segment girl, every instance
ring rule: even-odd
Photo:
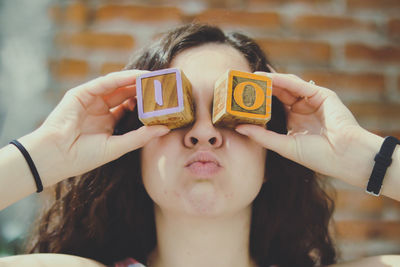
[[[155,267],[204,266],[311,266],[330,265],[336,263],[336,252],[328,229],[334,206],[332,201],[323,189],[323,182],[316,178],[314,171],[337,178],[360,187],[365,187],[374,164],[374,157],[382,143],[382,138],[362,129],[348,110],[331,90],[306,82],[293,75],[273,73],[270,64],[257,44],[248,37],[237,33],[226,35],[218,28],[206,25],[190,24],[175,29],[133,58],[124,71],[110,74],[69,90],[59,104],[39,129],[19,139],[31,155],[45,187],[55,186],[54,203],[42,217],[36,233],[31,240],[29,253],[42,252],[53,254],[36,254],[16,256],[0,259],[0,263],[35,266],[59,265],[74,266],[143,266]],[[272,77],[274,94],[271,120],[266,129],[253,125],[240,125],[234,130],[215,127],[211,121],[214,82],[229,68]],[[142,73],[169,67],[180,68],[192,83],[195,108],[195,121],[191,126],[170,131],[164,126],[142,126],[137,118],[135,80]],[[0,151],[0,192],[1,206],[5,207],[35,191],[36,185],[21,153],[10,144]],[[396,147],[392,164],[386,174],[382,194],[400,200],[400,181],[397,176],[400,172],[400,150]],[[370,258],[340,266],[385,266],[400,259],[396,256]]]

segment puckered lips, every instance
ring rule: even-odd
[[[209,151],[198,151],[191,155],[185,165],[185,168],[188,169],[190,173],[197,177],[202,178],[210,178],[219,172],[222,168],[219,161],[213,152]]]

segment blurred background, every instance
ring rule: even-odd
[[[393,135],[400,138],[400,0],[206,0],[196,1],[172,0],[168,1],[154,0],[121,1],[0,0],[0,147],[38,127],[62,97],[66,90],[100,75],[122,69],[132,52],[149,43],[162,33],[180,24],[195,21],[219,25],[226,31],[241,31],[256,39],[266,52],[278,71],[297,74],[306,80],[314,80],[317,84],[335,90],[363,127],[382,136]],[[400,254],[400,203],[384,197],[375,198],[364,193],[363,189],[354,188],[337,181],[331,181],[337,191],[337,209],[334,216],[337,230],[336,241],[344,261],[371,255],[390,254]],[[0,212],[0,256],[22,253],[22,246],[34,217],[41,205],[41,195],[33,195]]]

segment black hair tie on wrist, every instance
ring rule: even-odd
[[[39,193],[43,191],[43,187],[41,179],[33,161],[29,154],[22,144],[17,141],[18,140],[14,140],[9,143],[15,145],[20,151],[23,155],[25,159],[28,164],[35,181],[37,188],[37,193]]]
[[[374,159],[375,160],[375,164],[372,171],[366,190],[366,192],[375,196],[379,196],[383,181],[385,175],[388,167],[392,164],[392,155],[394,151],[397,144],[400,144],[400,141],[396,138],[392,136],[386,136],[379,152],[376,155]]]

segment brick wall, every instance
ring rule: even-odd
[[[223,29],[243,31],[256,39],[267,53],[278,71],[294,73],[308,80],[312,79],[318,84],[335,90],[355,115],[362,126],[381,135],[394,135],[400,138],[400,0],[262,0],[170,1],[168,5],[160,1],[144,1],[64,1],[49,8],[49,14],[58,28],[54,41],[55,47],[49,62],[52,71],[53,85],[49,92],[54,99],[60,98],[66,89],[97,76],[113,71],[122,69],[132,51],[141,47],[156,37],[160,33],[183,22],[198,21],[220,25]],[[336,219],[337,243],[345,260],[371,255],[393,253],[400,254],[400,204],[385,197],[377,198],[369,196],[361,190],[337,181],[331,181],[338,190]]]

